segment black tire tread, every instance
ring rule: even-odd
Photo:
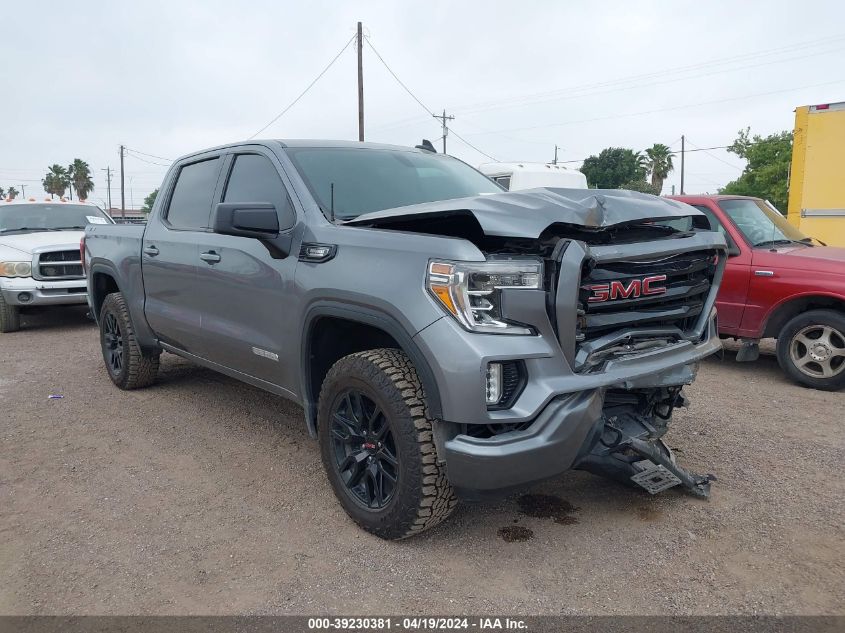
[[[374,532],[383,537],[398,540],[413,536],[436,526],[450,516],[458,503],[443,467],[438,463],[437,452],[433,437],[433,420],[429,412],[423,387],[415,369],[407,355],[399,349],[389,348],[380,348],[351,354],[337,361],[329,371],[323,385],[329,384],[337,376],[350,374],[364,376],[380,387],[385,396],[392,392],[400,394],[401,404],[408,411],[413,427],[406,430],[411,434],[410,439],[418,446],[422,467],[421,495],[415,502],[417,507],[409,508],[412,519],[400,528]],[[326,406],[327,399],[321,389],[320,406]],[[370,527],[359,522],[362,528],[372,531]]]
[[[8,304],[0,293],[0,332],[5,333],[9,333],[17,331],[20,329],[20,313],[18,307]]]
[[[101,327],[106,313],[110,311],[118,318],[125,333],[125,337],[128,342],[128,353],[124,362],[128,365],[128,369],[118,380],[108,372],[116,386],[125,390],[132,390],[147,387],[155,382],[159,370],[160,354],[145,354],[138,344],[129,311],[122,293],[117,292],[108,295],[102,304],[100,321]]]

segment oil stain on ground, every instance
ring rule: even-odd
[[[498,535],[506,542],[512,542],[527,541],[533,537],[533,531],[527,527],[514,525],[515,526],[507,526],[499,528]]]
[[[579,509],[567,501],[553,495],[537,494],[526,494],[518,498],[518,504],[522,513],[528,516],[536,518],[552,518],[557,524],[567,525],[574,524],[578,522],[577,518],[570,516]]]

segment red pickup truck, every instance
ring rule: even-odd
[[[757,198],[734,196],[685,196],[671,197],[689,204],[705,214],[712,228],[720,231],[726,236],[729,256],[717,300],[719,332],[724,337],[735,337],[744,343],[736,358],[741,361],[757,360],[759,338],[777,337],[777,359],[783,371],[796,382],[818,389],[837,390],[845,386],[845,248],[829,247],[804,235],[767,202]]]

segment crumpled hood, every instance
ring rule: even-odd
[[[23,233],[8,235],[0,235],[0,249],[10,248],[30,256],[35,250],[54,249],[58,250],[78,248],[80,240],[84,235],[84,231],[50,231],[30,233]]]
[[[686,204],[665,198],[624,190],[538,188],[527,190],[441,201],[401,207],[365,214],[344,223],[348,225],[388,228],[395,223],[438,218],[454,215],[473,215],[486,235],[494,236],[536,238],[552,224],[559,223],[577,226],[589,230],[598,230],[624,223],[671,219],[700,215],[701,212]]]

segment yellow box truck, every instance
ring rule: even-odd
[[[817,239],[829,245],[845,247],[845,102],[797,107],[796,112],[788,202],[788,220],[806,235]]]

